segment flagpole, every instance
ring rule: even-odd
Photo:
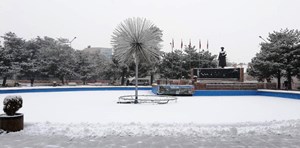
[[[171,48],[172,48],[172,52],[173,54],[174,43],[174,39],[172,39],[172,43]]]
[[[172,37],[171,49],[172,53],[171,51],[172,58],[171,56],[172,59],[171,68],[172,66],[171,79],[173,79],[174,65],[173,67],[174,57],[173,49],[174,47],[174,40]]]
[[[182,51],[183,43],[182,38],[181,40],[181,49]]]
[[[180,70],[181,74],[180,75],[180,79],[182,79],[182,65],[183,59],[179,59],[181,60],[180,63]],[[183,49],[183,42],[181,38],[181,52],[183,53],[182,47]],[[181,55],[180,57],[182,57]]]
[[[191,70],[192,66],[192,55],[190,55],[190,59],[189,62],[190,60],[189,66],[189,70]],[[191,44],[191,38],[189,41],[189,50],[190,50],[192,45]],[[191,79],[192,79],[192,78],[191,77]]]
[[[207,50],[209,50],[209,41],[207,39]]]
[[[201,55],[200,51],[201,53],[201,39],[199,39],[199,64],[198,68],[200,68]]]

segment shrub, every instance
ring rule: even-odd
[[[22,103],[23,101],[21,96],[13,95],[9,95],[11,96],[6,96],[3,102],[4,106],[3,109],[4,111],[7,115],[11,116],[15,115],[16,112],[22,107]]]

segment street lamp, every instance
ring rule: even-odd
[[[267,41],[261,36],[258,37],[260,38],[265,42],[267,43]]]
[[[69,42],[70,46],[71,48],[72,46],[71,47],[72,42],[78,37],[75,37]]]

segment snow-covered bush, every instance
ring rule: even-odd
[[[14,114],[22,107],[22,103],[23,101],[21,96],[15,95],[8,95],[10,96],[6,96],[3,102],[4,106],[3,109],[6,114],[10,116],[16,115]]]

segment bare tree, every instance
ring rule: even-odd
[[[114,54],[116,58],[119,62],[129,63],[130,61],[134,60],[136,68],[135,69],[135,99],[134,103],[138,103],[138,64],[141,62],[153,63],[158,60],[161,54],[160,49],[161,47],[160,42],[162,42],[162,31],[151,22],[143,18],[129,18],[125,20],[125,21],[118,25],[114,32],[113,32],[111,44],[112,44],[114,50]]]

